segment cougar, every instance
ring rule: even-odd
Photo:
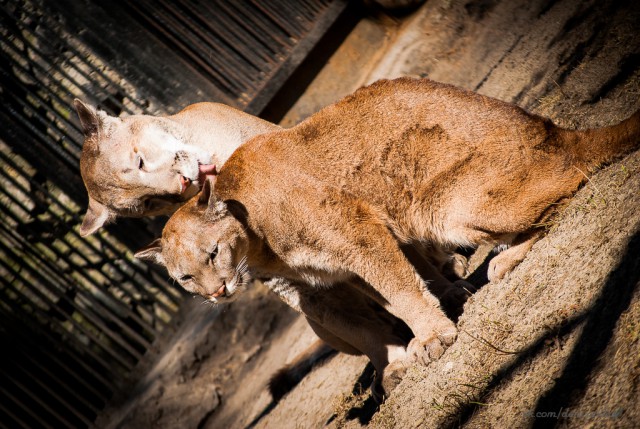
[[[138,217],[171,214],[182,204],[199,191],[203,175],[211,170],[214,164],[221,165],[236,148],[253,136],[280,129],[278,126],[223,104],[206,102],[193,104],[174,115],[165,117],[138,115],[114,117],[76,99],[74,103],[85,135],[85,140],[80,161],[80,171],[89,196],[89,205],[80,229],[81,235],[85,236],[93,233],[117,217]]]
[[[234,297],[250,279],[274,279],[267,283],[290,304],[339,339],[370,358],[380,376],[407,358],[426,363],[439,357],[456,338],[457,330],[426,286],[444,282],[436,289],[448,286],[437,271],[421,278],[402,252],[399,243],[423,242],[438,249],[487,243],[510,246],[491,261],[488,276],[491,282],[501,278],[517,265],[544,231],[539,226],[555,209],[558,202],[572,196],[593,169],[636,148],[640,134],[640,112],[618,125],[601,129],[578,131],[559,128],[547,119],[530,114],[516,106],[427,79],[381,80],[326,108],[291,129],[258,136],[238,148],[201,193],[172,216],[159,239],[136,255],[164,264],[172,277],[188,290],[216,302]],[[315,305],[320,296],[326,302],[341,302],[331,298],[345,284],[356,288],[404,322],[415,336],[406,348],[389,341],[348,310],[320,311]]]
[[[198,103],[189,106],[175,115],[164,117],[145,115],[114,117],[79,100],[74,101],[85,137],[80,165],[82,177],[89,195],[89,206],[80,229],[82,236],[91,234],[118,217],[137,217],[170,214],[199,191],[205,174],[215,171],[214,165],[222,165],[235,149],[250,138],[263,133],[280,130],[278,126],[220,103]],[[276,401],[294,386],[317,362],[334,353],[334,348],[344,351],[351,350],[331,337],[317,323],[314,328],[321,338],[327,337],[333,348],[322,341],[317,341],[276,374],[270,381],[269,390]],[[377,313],[365,314],[379,330],[387,330],[390,316],[378,308]],[[449,303],[456,313],[467,295],[455,290],[443,295],[445,304]],[[362,305],[364,313],[376,305],[370,302]],[[367,300],[354,290],[352,300]],[[434,261],[441,266],[447,263],[445,258]],[[444,255],[431,252],[430,260]]]

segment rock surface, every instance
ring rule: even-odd
[[[177,341],[130,406],[113,407],[110,427],[155,427],[242,428],[252,424],[263,428],[332,427],[548,427],[636,427],[640,419],[640,391],[640,151],[594,174],[517,268],[501,283],[487,284],[469,300],[458,323],[460,338],[439,360],[428,367],[414,366],[377,413],[365,388],[370,376],[366,358],[338,355],[314,371],[274,407],[265,388],[269,375],[315,339],[304,321],[259,286],[233,305],[215,310],[200,305],[183,326],[183,341]],[[632,1],[579,0],[429,0],[409,16],[394,18],[380,13],[362,19],[282,122],[287,127],[367,83],[383,77],[422,76],[463,87],[513,103],[567,127],[586,128],[617,123],[640,108],[640,3]]]

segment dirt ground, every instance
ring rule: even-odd
[[[378,411],[366,391],[372,373],[364,357],[337,355],[316,369],[278,403],[273,404],[266,388],[268,377],[313,341],[315,337],[302,319],[259,285],[231,305],[212,308],[195,299],[187,304],[185,321],[146,378],[125,398],[119,398],[97,423],[99,427],[217,428],[414,427],[640,427],[640,197],[640,151],[596,173],[550,226],[547,236],[535,245],[523,262],[502,282],[485,285],[470,298],[458,323],[459,338],[438,361],[427,367],[415,366]],[[640,108],[640,2],[632,1],[429,0],[415,12],[399,18],[375,12],[360,22],[281,123],[288,127],[362,85],[383,77],[422,76],[468,88],[518,105],[573,129],[614,124]]]

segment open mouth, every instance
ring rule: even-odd
[[[208,176],[212,176],[217,175],[217,173],[216,166],[212,164],[199,164],[198,167],[198,181],[200,185],[202,185]]]
[[[196,179],[192,179],[181,174],[179,177],[180,179],[180,187],[181,185],[180,194],[185,194],[185,193],[194,182],[195,182],[200,188],[208,176],[213,176],[217,174],[216,166],[211,164],[198,164],[198,171]]]
[[[214,293],[211,296],[215,298],[221,298],[227,296],[226,286],[227,285],[223,282],[222,286]]]

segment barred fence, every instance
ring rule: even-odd
[[[119,391],[149,347],[172,323],[181,303],[182,293],[166,280],[166,273],[135,261],[131,252],[158,235],[160,222],[147,220],[126,220],[84,240],[77,231],[88,200],[78,169],[82,140],[79,124],[71,103],[76,96],[115,115],[144,113],[157,114],[172,113],[195,101],[220,101],[257,115],[345,8],[346,0],[255,1],[139,0],[0,0],[0,185],[0,326],[3,348],[0,376],[0,424],[4,427],[89,427],[113,394]]]

